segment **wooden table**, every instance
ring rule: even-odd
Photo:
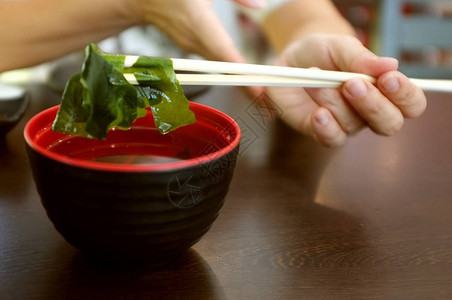
[[[242,150],[231,187],[221,214],[211,230],[184,256],[165,268],[157,270],[126,270],[98,264],[88,260],[62,238],[47,219],[34,185],[25,152],[22,132],[25,121],[32,115],[45,108],[59,103],[60,95],[41,86],[31,86],[32,103],[23,121],[10,132],[0,146],[0,299],[148,299],[152,298],[231,299],[439,299],[452,298],[452,94],[429,94],[429,109],[422,118],[409,121],[400,133],[390,138],[377,136],[368,131],[361,132],[340,149],[328,149],[318,146],[273,120],[265,107],[252,107],[236,88],[214,88],[196,100],[223,110],[238,121],[244,132]]]

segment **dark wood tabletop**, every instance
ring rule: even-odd
[[[366,129],[350,139],[346,145],[337,149],[323,148],[287,128],[273,116],[280,112],[260,105],[252,106],[237,88],[214,88],[194,100],[221,109],[237,120],[243,131],[241,152],[229,193],[218,218],[209,232],[186,254],[165,267],[158,269],[122,269],[88,260],[62,238],[48,219],[38,196],[27,160],[22,132],[26,120],[39,111],[60,102],[60,94],[40,85],[29,87],[31,103],[23,120],[0,143],[0,299],[216,299],[452,299],[452,94],[428,93],[429,108],[421,118],[407,121],[402,131],[392,137],[379,137]]]

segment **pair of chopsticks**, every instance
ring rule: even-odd
[[[346,81],[352,78],[360,77],[372,83],[376,82],[375,78],[364,74],[356,73],[324,70],[262,65],[199,60],[172,58],[173,67],[176,72],[176,77],[181,85],[218,85],[241,86],[277,86],[300,87],[329,88],[335,88],[340,86]],[[425,91],[431,91],[452,92],[452,80],[427,79],[409,78],[412,82]],[[131,67],[137,60],[139,56],[126,56],[125,67]],[[131,84],[139,84],[134,75],[130,73],[125,73],[124,76]],[[177,71],[201,72],[201,74],[177,74]]]

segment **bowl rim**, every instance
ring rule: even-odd
[[[228,124],[227,128],[231,127],[236,133],[235,137],[224,147],[214,152],[201,156],[188,159],[152,164],[121,164],[102,162],[90,160],[85,160],[71,157],[51,151],[47,148],[37,144],[34,137],[30,134],[33,124],[40,119],[57,112],[60,105],[53,106],[38,113],[28,120],[24,129],[24,138],[27,145],[33,150],[50,159],[70,166],[99,171],[136,173],[134,172],[158,172],[178,170],[202,165],[213,161],[226,155],[231,152],[236,150],[239,145],[241,137],[240,127],[234,119],[222,112],[206,105],[190,102],[190,108],[196,110],[203,110],[210,115],[224,119]],[[43,128],[47,130],[53,129]],[[49,124],[53,123],[52,120]],[[67,133],[65,136],[69,136]]]

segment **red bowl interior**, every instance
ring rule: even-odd
[[[59,106],[52,107],[39,113],[29,120],[25,127],[24,134],[27,144],[35,151],[53,160],[78,167],[99,170],[123,172],[141,172],[170,170],[188,167],[206,163],[220,157],[237,148],[240,140],[240,130],[236,122],[224,113],[204,105],[190,102],[190,109],[196,114],[197,123],[182,127],[164,135],[160,134],[155,127],[151,112],[149,111],[147,116],[137,119],[129,130],[120,130],[114,127],[108,134],[106,140],[100,140],[90,139],[58,133],[51,129],[54,120]]]

